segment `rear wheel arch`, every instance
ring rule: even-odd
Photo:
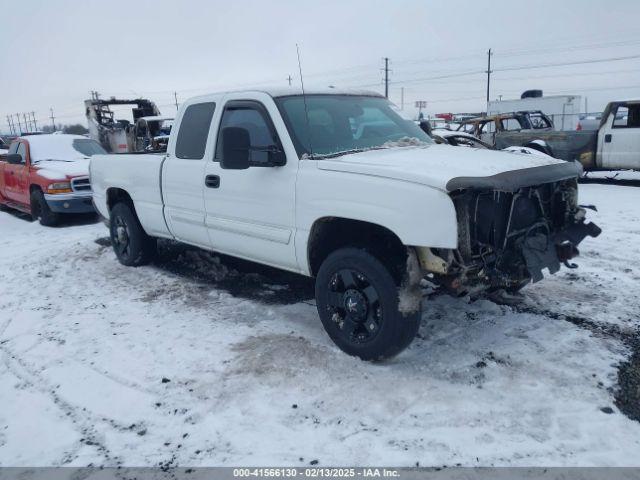
[[[339,217],[324,217],[315,221],[310,231],[307,247],[307,258],[311,275],[315,277],[318,273],[322,264],[333,252],[343,248],[352,247],[364,249],[382,262],[392,275],[398,286],[402,281],[404,276],[407,258],[407,248],[393,231],[378,224],[370,222]]]
[[[108,210],[111,211],[115,205],[119,203],[123,203],[129,206],[134,214],[137,216],[137,214],[135,210],[135,206],[131,197],[127,191],[123,189],[113,187],[108,189],[106,193]]]
[[[29,195],[30,203],[31,215],[34,220],[40,220],[40,223],[44,226],[55,226],[59,221],[59,214],[52,211],[49,206],[45,198],[44,193],[40,186],[32,185],[30,187],[30,197]]]

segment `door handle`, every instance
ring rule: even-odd
[[[605,143],[611,143],[612,139],[612,134],[605,134],[605,139],[604,137]]]
[[[220,185],[220,177],[217,175],[207,175],[205,178],[205,183],[206,187],[211,188],[218,188]]]

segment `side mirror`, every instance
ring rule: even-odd
[[[274,146],[272,150],[269,150],[268,156],[269,164],[273,166],[282,166],[286,165],[286,156],[285,152]]]
[[[237,170],[249,168],[250,136],[248,130],[240,127],[226,127],[222,129],[222,151],[221,168],[226,169],[233,169]]]
[[[16,153],[12,154],[8,154],[6,158],[7,162],[10,164],[19,164],[23,163],[23,160],[21,155]]]

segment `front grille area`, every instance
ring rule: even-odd
[[[80,177],[72,179],[71,184],[72,190],[76,192],[86,192],[92,190],[90,184],[89,177]]]
[[[557,234],[565,229],[574,219],[577,208],[577,183],[574,179],[521,188],[515,191],[488,190],[484,189],[478,190],[469,189],[452,195],[456,208],[458,219],[458,252],[461,264],[468,270],[481,272],[490,277],[525,278],[528,274],[523,253],[526,244],[534,237],[546,238],[549,245],[554,245]]]

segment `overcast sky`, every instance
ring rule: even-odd
[[[589,110],[601,110],[608,100],[640,96],[640,0],[636,0],[422,1],[316,1],[116,0],[0,1],[3,16],[0,31],[0,129],[6,130],[6,114],[34,111],[40,123],[48,120],[50,106],[61,123],[84,122],[83,103],[93,89],[105,96],[147,97],[156,102],[164,114],[174,112],[173,91],[177,91],[179,100],[203,93],[259,85],[286,85],[289,74],[299,83],[295,44],[300,44],[305,85],[361,87],[382,91],[382,57],[391,58],[390,98],[400,106],[402,86],[407,110],[419,99],[428,101],[428,112],[482,111],[485,105],[487,48],[494,49],[491,97],[517,98],[524,89],[541,88],[547,94],[575,94],[587,97]]]

